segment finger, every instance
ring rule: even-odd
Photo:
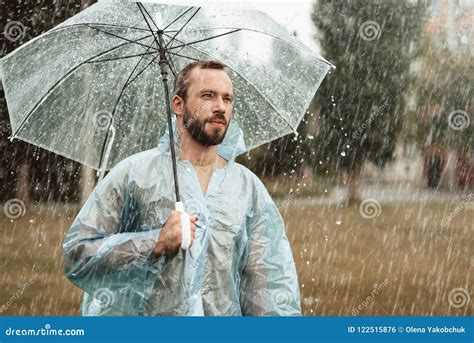
[[[199,217],[195,215],[190,215],[190,219],[192,223],[193,221],[193,223],[199,220]]]

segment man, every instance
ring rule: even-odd
[[[167,132],[162,138],[158,147],[132,156],[118,163],[96,188],[76,218],[64,242],[65,273],[72,282],[85,291],[82,306],[82,315],[301,315],[299,291],[296,270],[281,216],[261,181],[249,170],[234,161],[238,148],[237,143],[228,143],[237,132],[231,124],[234,97],[232,84],[223,64],[215,61],[197,61],[185,67],[176,78],[172,102],[177,124],[173,132],[177,140],[176,152],[180,192],[191,222],[192,244],[189,250],[181,250],[181,224],[180,213],[172,210],[175,199]]]

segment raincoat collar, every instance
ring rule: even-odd
[[[243,132],[237,123],[231,121],[225,137],[222,143],[217,146],[217,154],[229,162],[234,161],[237,156],[247,151],[243,136]],[[166,153],[170,153],[169,136],[169,131],[167,125],[165,132],[159,139],[158,146],[159,151]],[[175,151],[177,156],[180,157],[181,146],[177,131],[177,126],[176,117],[172,117],[173,132],[175,144]]]

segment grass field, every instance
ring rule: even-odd
[[[441,221],[451,214],[458,204],[391,204],[381,206],[380,215],[370,219],[364,218],[357,207],[298,206],[290,207],[283,212],[298,271],[304,315],[472,315],[472,273],[473,261],[471,251],[474,229],[472,208],[465,208],[454,216],[449,225],[443,228]],[[23,217],[15,220],[0,215],[1,263],[0,311],[2,315],[78,315],[82,292],[71,284],[63,275],[62,254],[62,240],[76,213],[71,209],[57,214],[45,213],[30,208]],[[448,300],[450,292],[458,292],[458,288],[462,289],[461,296],[466,304],[460,306],[457,298],[453,307]]]

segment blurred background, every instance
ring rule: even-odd
[[[297,266],[304,315],[472,315],[472,284],[474,216],[474,132],[473,103],[474,65],[473,52],[474,0],[338,1],[317,1],[234,3],[263,10],[336,66],[324,80],[296,134],[287,136],[240,156],[238,160],[262,178],[282,214]],[[0,87],[0,315],[78,315],[82,293],[64,277],[62,261],[62,241],[73,220],[98,181],[94,170],[19,140],[8,141],[11,131],[4,94]],[[1,57],[94,3],[90,0],[0,0]]]

